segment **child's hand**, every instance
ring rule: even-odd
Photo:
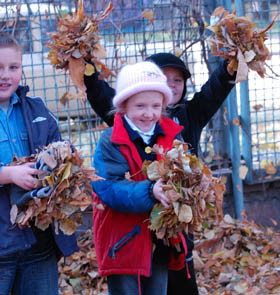
[[[162,185],[163,187],[163,183],[162,179],[159,179],[155,184],[153,187],[153,192],[154,196],[165,208],[169,208],[170,204],[170,199],[168,198],[163,190]]]
[[[33,168],[34,167],[34,163],[29,162],[18,166],[10,166],[9,168],[11,169],[10,173],[11,177],[11,182],[26,190],[28,190],[35,189],[37,186],[37,182],[33,175],[37,175],[38,174],[38,170]]]

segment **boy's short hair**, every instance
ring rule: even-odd
[[[18,49],[21,53],[21,47],[15,37],[10,34],[9,33],[4,31],[0,31],[0,48],[9,47],[14,47]]]

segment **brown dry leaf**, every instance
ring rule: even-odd
[[[242,190],[240,186],[240,185],[237,184],[236,187],[237,188],[240,193]]]
[[[242,180],[243,180],[245,179],[248,172],[248,167],[244,165],[242,165],[241,167],[240,165],[239,171],[239,175]]]
[[[69,60],[69,73],[73,82],[78,88],[84,92],[86,91],[86,87],[84,83],[85,64],[85,62],[83,58],[74,58],[70,57]]]
[[[10,19],[8,22],[7,27],[10,28],[14,26],[15,20],[16,19]]]
[[[125,39],[123,38],[118,39],[116,42],[119,43],[124,43]]]
[[[224,109],[223,115],[224,121],[224,125],[227,126],[228,126],[228,121],[226,117],[227,113],[227,109],[225,106]]]
[[[236,83],[241,82],[246,80],[248,75],[249,69],[246,62],[242,52],[238,47],[237,52],[237,58],[238,62],[237,71],[236,79],[235,81]]]
[[[68,235],[72,235],[76,230],[76,226],[75,222],[71,221],[73,220],[67,219],[63,219],[65,220],[61,220],[59,226],[61,230],[62,230],[64,234]]]
[[[53,169],[57,166],[57,162],[55,158],[49,153],[45,153],[42,155],[42,159],[47,166],[51,169]]]
[[[159,163],[157,162],[153,162],[147,166],[146,171],[148,178],[152,181],[158,181],[156,180],[160,179],[159,167]]]
[[[10,220],[11,224],[14,224],[16,220],[16,218],[18,214],[18,208],[15,204],[13,205],[12,205],[10,213]]]
[[[108,15],[114,7],[112,3],[110,1],[108,5],[106,8],[100,16],[98,16],[98,20],[100,21],[107,17]]]
[[[182,198],[182,195],[181,194],[177,192],[172,189],[165,191],[165,193],[167,196],[171,201],[171,202],[175,202],[181,198]]]
[[[103,63],[99,60],[96,58],[92,58],[91,61],[94,62],[95,65],[97,69],[100,73],[98,77],[101,80],[105,78],[107,78],[112,75],[113,76],[115,76],[113,72],[107,67],[106,67],[104,63]]]
[[[275,220],[271,218],[271,221],[275,227],[276,226],[278,225],[278,222]]]
[[[93,50],[94,56],[96,58],[106,58],[107,55],[105,47],[100,44],[97,44]]]
[[[177,47],[175,47],[174,54],[175,56],[180,57],[182,54],[183,50],[181,48]]]
[[[87,95],[86,97],[86,92],[84,91],[79,91],[76,96],[76,98],[81,99],[86,99]]]
[[[153,23],[154,21],[154,14],[152,10],[148,9],[142,12],[143,19],[144,18],[148,20],[147,26],[148,25],[149,25]]]
[[[218,7],[213,11],[212,15],[216,16],[217,17],[221,17],[223,15],[225,17],[230,13],[224,9],[223,6],[220,6]]]
[[[269,162],[269,163],[264,166],[266,167],[264,167],[267,174],[271,174],[272,175],[277,173],[277,169],[272,162]]]
[[[261,104],[257,104],[259,105],[254,105],[252,108],[256,111],[258,111],[263,108],[263,105]]]
[[[61,97],[59,101],[60,101],[61,104],[65,106],[67,101],[72,99],[76,97],[72,94],[68,92],[67,92],[65,93],[64,93],[62,97]]]
[[[192,208],[189,206],[185,204],[183,204],[180,208],[179,210],[178,219],[181,222],[190,223],[192,220],[193,216],[192,212]]]

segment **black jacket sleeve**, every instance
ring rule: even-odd
[[[202,86],[201,91],[196,93],[191,101],[188,101],[188,112],[190,116],[195,115],[194,121],[198,121],[200,128],[204,128],[211,118],[217,111],[220,107],[232,89],[236,85],[234,84],[236,74],[231,76],[227,71],[227,61],[225,61],[217,67],[211,75],[206,83]]]
[[[86,87],[87,98],[92,108],[109,126],[113,125],[114,118],[114,114],[109,112],[113,109],[112,100],[115,94],[115,89],[111,88],[108,83],[103,80],[99,80],[98,75],[100,74],[96,71],[95,73],[90,76],[84,76],[84,80]]]

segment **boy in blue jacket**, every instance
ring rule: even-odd
[[[61,139],[56,119],[48,110],[40,97],[27,97],[28,87],[19,86],[22,73],[22,56],[19,44],[11,35],[1,31],[0,36],[0,163],[0,295],[7,295],[58,295],[58,278],[57,257],[61,255],[67,256],[78,250],[75,236],[64,236],[61,232],[57,235],[51,226],[43,232],[34,226],[21,229],[17,226],[12,225],[10,221],[11,199],[10,200],[11,186],[15,185],[27,191],[36,188],[36,183],[33,176],[37,174],[37,170],[33,168],[34,163],[28,163],[17,166],[8,166],[12,161],[15,154],[19,157],[26,156],[36,152],[42,147]]]

